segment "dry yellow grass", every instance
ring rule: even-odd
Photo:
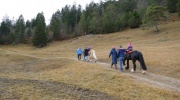
[[[28,67],[31,70],[26,70],[25,65],[24,67],[20,66],[13,66],[17,69],[21,69],[21,71],[17,72],[13,72],[13,67],[11,67],[11,70],[8,75],[5,71],[0,74],[1,78],[5,78],[13,80],[22,80],[17,84],[11,85],[7,91],[12,92],[17,92],[16,95],[21,95],[21,99],[27,98],[28,94],[29,95],[28,99],[41,99],[45,98],[47,99],[51,98],[50,94],[56,94],[52,91],[54,90],[49,91],[45,91],[40,88],[36,88],[39,81],[42,82],[56,82],[63,83],[71,85],[78,86],[82,88],[99,91],[103,93],[106,93],[112,96],[117,97],[120,99],[126,100],[138,100],[142,99],[150,100],[154,99],[161,100],[177,100],[180,98],[180,94],[174,92],[161,89],[157,88],[147,85],[135,82],[131,77],[124,76],[118,72],[114,70],[94,64],[86,63],[81,61],[77,61],[68,59],[58,59],[54,60],[46,60],[48,61],[34,63]],[[32,82],[30,81],[25,84],[21,85],[22,81],[26,81],[27,80],[33,80],[37,82]],[[63,95],[63,93],[59,93],[59,95]]]
[[[1,71],[0,78],[5,79],[16,80],[20,79],[20,81],[25,80],[31,80],[52,82],[56,82],[68,84],[74,86],[78,86],[82,88],[86,88],[92,90],[96,90],[124,100],[145,100],[180,100],[180,94],[170,91],[158,88],[144,84],[137,83],[132,77],[125,76],[121,74],[114,70],[106,68],[96,64],[87,63],[70,59],[69,58],[76,58],[76,49],[80,47],[84,48],[88,46],[92,46],[96,51],[98,61],[110,63],[111,59],[108,58],[109,53],[113,44],[115,46],[118,48],[121,44],[125,49],[130,41],[132,42],[135,50],[138,50],[142,52],[149,72],[175,78],[180,79],[180,51],[180,33],[179,35],[180,27],[180,21],[176,21],[174,22],[170,22],[167,24],[161,24],[159,27],[160,31],[158,34],[154,32],[153,28],[149,30],[144,30],[138,29],[128,30],[111,34],[101,35],[92,35],[84,36],[74,39],[67,40],[59,42],[55,42],[48,44],[48,46],[44,48],[35,48],[31,46],[27,45],[5,46],[1,46],[0,53],[0,62],[2,66],[0,66]],[[69,96],[67,94],[51,92],[40,88],[34,88],[38,85],[34,81],[32,84],[18,85],[10,85],[9,89],[4,91],[12,92],[21,99],[26,99],[28,96],[28,99],[52,99],[52,94],[54,97],[58,96],[67,99],[72,99],[71,97],[65,98]],[[4,100],[8,95],[3,95]],[[7,52],[6,50],[14,51],[12,52]],[[15,66],[5,66],[10,64]],[[50,59],[43,59],[48,58]]]

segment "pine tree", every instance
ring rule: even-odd
[[[180,2],[179,0],[177,6],[178,14],[180,17]]]
[[[5,21],[4,20],[1,24],[1,28],[0,26],[1,30],[0,28],[1,32],[0,31],[1,34],[1,38],[5,38],[10,32],[10,27],[8,27],[8,23]]]
[[[128,13],[124,13],[120,18],[120,28],[123,29],[128,27],[129,25],[129,14]]]
[[[130,28],[138,28],[142,23],[141,19],[138,13],[136,12],[138,11],[134,11],[131,15],[129,20],[129,24]]]
[[[143,27],[146,27],[148,29],[153,26],[155,26],[156,30],[157,33],[159,31],[158,26],[158,21],[161,20],[159,19],[163,17],[164,19],[164,14],[165,8],[161,6],[158,6],[154,4],[149,7],[148,8],[146,11],[145,18],[144,16],[143,23]]]
[[[177,8],[178,0],[168,0],[167,5],[167,6],[169,13],[173,13],[177,12]]]
[[[28,29],[26,33],[26,37],[28,38],[32,37],[32,32],[31,28],[28,28]]]
[[[12,44],[15,40],[15,34],[12,32],[11,31],[8,35],[8,44]]]
[[[100,22],[100,12],[98,8],[98,6],[95,6],[92,13],[90,14],[93,16],[90,21],[89,26],[89,32],[94,34],[101,33]]]
[[[34,28],[36,25],[36,19],[32,19],[30,23],[31,23],[31,28]]]
[[[121,9],[124,11],[122,12],[127,12],[125,13],[131,12],[135,9],[137,0],[120,0],[122,1],[119,0]]]
[[[84,11],[81,15],[79,23],[78,28],[79,33],[83,35],[84,34],[86,33],[86,23],[87,25],[86,20],[85,13]]]
[[[5,16],[3,19],[2,23],[1,21],[0,34],[0,44],[9,44],[9,38],[8,37],[10,33],[12,28],[13,28],[11,20],[10,21],[8,16]]]
[[[89,28],[89,32],[95,34],[97,31],[98,26],[98,22],[96,17],[93,17],[90,22]]]
[[[25,30],[25,24],[23,15],[20,15],[16,23],[15,28],[15,33],[16,41],[17,43],[21,43],[24,42],[25,38],[24,40]]]
[[[103,21],[101,22],[103,22],[102,26],[103,24],[103,29],[105,33],[110,33],[115,32],[115,24],[117,20],[117,11],[118,13],[117,8],[114,4],[109,4],[106,9],[106,11],[103,16]]]
[[[28,19],[26,22],[26,27],[29,27],[27,28],[31,27],[31,23]]]
[[[59,10],[54,14],[53,14],[50,24],[51,30],[53,33],[53,39],[58,40],[62,38],[60,36],[61,34],[60,30],[61,26],[61,15]]]
[[[36,46],[41,47],[46,46],[47,42],[47,37],[46,28],[45,19],[43,13],[38,13],[36,19],[36,27],[34,36],[33,41],[33,45]]]

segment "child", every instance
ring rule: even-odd
[[[127,51],[128,54],[132,52],[133,51],[133,47],[131,41],[128,46]]]

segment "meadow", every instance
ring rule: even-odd
[[[108,57],[112,46],[114,45],[117,49],[121,45],[126,49],[130,41],[132,42],[134,49],[142,52],[148,69],[147,72],[178,80],[180,80],[180,51],[179,53],[180,47],[180,23],[179,18],[173,20],[169,20],[169,22],[161,22],[159,26],[160,32],[155,32],[154,27],[148,30],[136,29],[127,29],[124,31],[115,33],[94,35],[93,34],[87,35],[72,39],[49,43],[46,47],[42,48],[37,48],[30,45],[21,44],[17,45],[8,45],[0,46],[0,96],[1,100],[18,99],[22,100],[26,99],[33,100],[37,100],[41,99],[46,100],[52,99],[50,100],[58,99],[77,100],[81,99],[86,100],[92,100],[96,99],[105,100],[180,100],[180,92],[174,91],[156,86],[140,81],[132,76],[125,75],[131,72],[125,71],[122,73],[109,66],[104,66],[101,64],[97,64],[102,63],[110,64],[112,59]],[[77,60],[76,50],[80,47],[84,49],[90,45],[95,51],[98,59],[98,63],[94,63],[91,63]],[[144,78],[146,78],[146,75],[139,74]],[[139,65],[137,61],[137,70],[139,70]],[[137,72],[130,74],[132,75],[136,75]],[[133,64],[130,64],[131,69]],[[175,83],[179,85],[180,83]]]

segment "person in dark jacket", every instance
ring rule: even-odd
[[[112,60],[111,69],[114,64],[116,69],[117,69],[117,52],[114,46],[113,45],[111,52],[110,50],[109,58],[110,58],[112,54]]]
[[[90,48],[85,48],[84,51],[84,61],[89,61],[89,52]]]
[[[126,53],[126,49],[123,49],[121,45],[119,49],[118,48],[118,52],[117,56],[119,59],[120,67],[120,71],[123,71],[123,64],[122,66],[124,58]]]

